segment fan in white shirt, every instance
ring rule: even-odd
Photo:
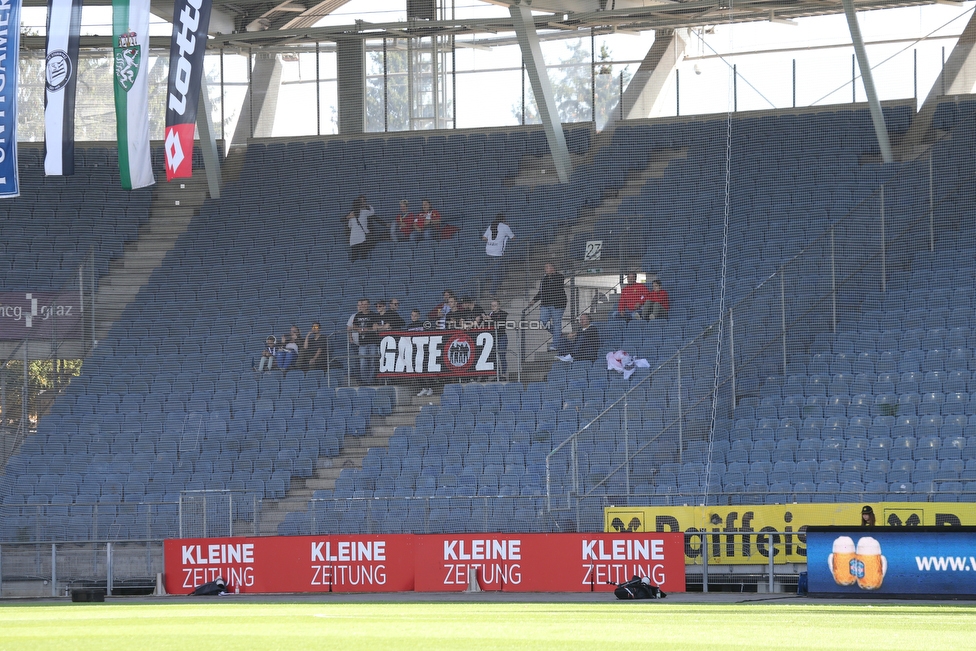
[[[504,272],[502,261],[508,241],[515,239],[515,234],[505,222],[505,216],[499,213],[485,232],[482,238],[486,243],[486,252],[489,262],[486,278],[487,294],[494,296],[500,284]]]

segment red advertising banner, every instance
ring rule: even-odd
[[[468,570],[477,568],[481,589],[528,592],[567,592],[612,591],[617,583],[622,583],[635,575],[648,577],[666,592],[681,592],[685,590],[684,542],[682,533],[640,534],[469,534],[417,536],[415,590],[420,591],[461,591],[468,587]]]
[[[684,533],[592,534],[484,534],[427,535],[397,534],[386,536],[302,536],[247,538],[207,538],[165,541],[166,591],[172,594],[189,594],[196,587],[222,576],[231,592],[258,593],[291,592],[438,592],[464,591],[468,586],[468,570],[477,569],[481,589],[517,592],[607,592],[633,576],[646,576],[666,592],[685,592]]]
[[[164,544],[165,564],[165,588],[169,594],[189,594],[196,587],[220,577],[226,581],[230,592],[254,593],[344,592],[389,592],[412,591],[414,587],[414,536],[410,534],[394,535],[269,537],[184,539],[167,540]]]

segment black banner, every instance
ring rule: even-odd
[[[378,377],[388,378],[477,377],[490,377],[496,375],[495,351],[495,334],[493,330],[435,330],[433,331],[391,332],[383,334],[379,346],[379,368]]]
[[[187,178],[192,176],[192,155],[195,125],[207,39],[212,4],[211,0],[176,0],[174,9],[173,32],[170,54],[169,78],[168,82],[165,139],[165,153],[167,181],[177,178]]]

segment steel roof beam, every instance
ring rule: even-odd
[[[530,81],[558,178],[561,183],[568,183],[572,165],[548,73],[542,53],[538,36],[531,12],[526,6],[511,6],[510,10],[521,51],[525,69]]]
[[[949,56],[942,70],[913,119],[912,123],[902,142],[902,155],[909,158],[914,157],[930,138],[932,129],[932,123],[938,104],[946,95],[971,93],[976,82],[976,13],[970,19]]]
[[[871,68],[853,4],[853,0],[843,0],[844,8],[850,31],[855,52],[860,69],[862,82],[868,101],[871,115],[882,158],[885,163],[893,162],[894,158],[883,114],[875,87]]]

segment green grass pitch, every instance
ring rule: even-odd
[[[44,649],[116,651],[170,649],[183,651],[242,650],[366,649],[373,651],[390,649],[457,650],[478,649],[695,649],[708,650],[805,649],[942,651],[976,648],[976,608],[955,606],[899,606],[747,604],[714,605],[643,602],[592,604],[566,603],[299,603],[234,603],[218,602],[135,604],[0,605],[0,650]]]

